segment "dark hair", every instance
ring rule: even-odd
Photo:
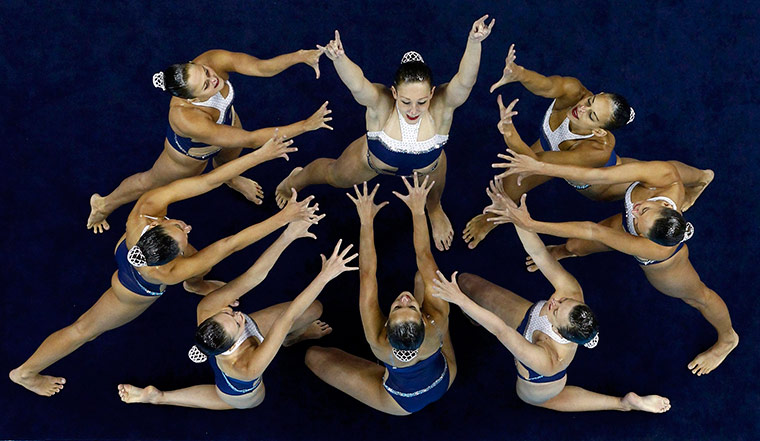
[[[386,325],[386,329],[389,342],[392,347],[401,350],[414,350],[420,348],[425,336],[425,329],[423,321],[421,319],[418,321],[411,320],[391,325],[390,322]]]
[[[157,266],[166,264],[178,256],[180,252],[179,245],[166,231],[163,226],[159,225],[148,230],[141,236],[136,245],[144,255],[148,266]]]
[[[620,95],[612,93],[604,93],[610,100],[612,111],[609,120],[602,128],[608,130],[614,130],[626,125],[629,123],[631,113],[632,109],[626,99]]]
[[[174,64],[163,70],[164,82],[165,90],[169,92],[173,95],[180,98],[189,99],[195,98],[189,91],[187,82],[188,74],[188,70],[191,63],[183,63],[181,64]]]
[[[648,239],[662,246],[673,246],[679,243],[683,240],[686,230],[687,223],[683,217],[682,214],[670,208],[663,207],[660,213],[660,217],[655,221],[646,236]]]
[[[236,341],[225,330],[221,324],[212,316],[203,321],[197,328],[195,335],[196,346],[204,353],[208,356],[215,356],[227,350],[233,346]]]
[[[578,344],[584,344],[591,340],[598,333],[598,324],[592,311],[586,304],[577,305],[570,311],[569,318],[570,325],[567,327],[562,327],[558,328],[559,334],[566,339]]]
[[[397,88],[400,84],[410,82],[427,82],[432,88],[433,81],[431,69],[423,62],[419,61],[410,61],[401,64],[395,73],[393,85]]]

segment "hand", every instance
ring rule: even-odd
[[[309,50],[302,50],[300,51],[303,58],[303,63],[308,65],[314,69],[316,74],[316,79],[319,79],[320,75],[319,64],[319,60],[322,55],[325,51],[325,48],[320,48],[317,44],[317,49]]]
[[[332,120],[332,117],[327,117],[332,111],[327,108],[329,101],[325,101],[319,109],[312,115],[308,119],[304,120],[304,124],[306,131],[312,131],[317,130],[320,128],[325,128],[330,130],[334,129],[328,125],[327,126],[327,122]]]
[[[490,34],[495,22],[494,18],[489,25],[484,24],[488,17],[488,13],[474,22],[471,30],[469,34],[469,39],[476,42],[481,42],[487,38]]]
[[[540,170],[544,165],[543,163],[529,156],[530,155],[519,154],[508,148],[507,150],[508,155],[502,154],[497,154],[498,157],[507,161],[506,163],[493,163],[491,168],[503,168],[507,170],[495,177],[501,179],[501,178],[512,175],[517,175],[517,185],[520,186],[523,178],[533,175],[540,174]]]
[[[523,68],[515,64],[516,53],[514,49],[514,43],[510,47],[508,54],[505,60],[505,67],[501,79],[492,85],[490,89],[491,94],[494,90],[501,86],[518,80],[518,77]]]
[[[519,99],[513,100],[506,108],[504,107],[501,95],[498,95],[497,99],[497,103],[499,107],[500,115],[500,119],[497,125],[497,128],[502,135],[511,136],[511,133],[514,129],[512,117],[518,114],[518,112],[513,110],[515,106]]]
[[[505,193],[502,180],[498,176],[493,178],[493,180],[489,182],[489,188],[486,188],[486,192],[491,201],[490,205],[484,208],[483,213],[487,213],[490,209],[499,210],[507,209],[506,208],[508,204],[506,201],[508,200],[512,202],[508,195]]]
[[[316,224],[326,215],[317,215],[316,212],[318,209],[318,203],[311,206],[308,205],[314,198],[314,196],[310,196],[301,201],[297,201],[297,191],[293,188],[291,188],[292,194],[285,207],[281,210],[279,214],[285,217],[288,223],[301,220],[305,221],[311,224]]]
[[[420,213],[424,214],[425,205],[428,193],[435,183],[433,180],[428,186],[429,175],[426,175],[421,186],[419,182],[419,174],[415,171],[413,181],[415,185],[411,186],[405,177],[401,177],[409,193],[409,194],[405,196],[395,191],[392,192],[407,205],[413,213]]]
[[[383,202],[378,205],[374,204],[373,200],[379,187],[378,183],[369,195],[367,192],[367,184],[366,180],[363,184],[363,192],[360,192],[356,184],[354,187],[356,198],[352,197],[348,192],[346,194],[356,206],[359,217],[362,222],[371,222],[379,211],[389,203],[387,201]]]
[[[338,30],[335,30],[335,38],[329,42],[325,47],[318,45],[317,44],[317,48],[324,51],[324,52],[329,59],[333,61],[344,56],[345,54],[340,37]]]
[[[518,207],[514,202],[509,199],[505,200],[506,206],[504,209],[487,209],[486,212],[496,215],[487,219],[487,221],[492,222],[497,225],[507,223],[511,223],[527,231],[532,231],[530,226],[534,221],[530,216],[525,202],[526,200],[527,194],[523,194],[521,198],[521,205]]]
[[[289,160],[288,153],[290,153],[298,151],[297,147],[290,147],[294,140],[287,140],[286,142],[284,135],[279,137],[278,129],[275,129],[274,136],[270,139],[262,146],[253,153],[264,158],[264,162],[278,158],[283,158],[287,161]]]
[[[353,245],[349,244],[341,253],[340,249],[342,242],[340,238],[332,254],[329,259],[322,254],[320,255],[322,260],[322,268],[320,274],[324,276],[329,280],[333,279],[344,272],[358,270],[358,267],[348,267],[346,264],[357,257],[359,253],[356,253],[346,258],[346,255],[352,247]]]
[[[466,296],[459,287],[456,281],[457,271],[454,272],[451,277],[451,281],[447,280],[441,271],[437,270],[436,272],[437,278],[433,279],[433,285],[432,293],[433,297],[439,298],[450,303],[459,304],[466,298]]]
[[[314,222],[310,222],[309,220],[299,219],[291,221],[283,233],[283,236],[293,241],[299,238],[308,238],[317,239],[316,235],[308,231],[311,226],[316,224],[325,216],[324,214],[320,216],[317,216]]]

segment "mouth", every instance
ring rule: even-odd
[[[571,110],[571,112],[572,116],[576,119],[579,119],[577,106]]]
[[[219,79],[217,76],[214,80],[214,88],[218,87],[219,83]]]
[[[413,121],[419,118],[420,115],[412,116],[411,116],[408,114],[406,114],[407,119],[410,119],[408,120]]]
[[[641,204],[642,203],[637,203],[633,206],[632,211],[632,213],[638,217],[639,215],[638,209]]]

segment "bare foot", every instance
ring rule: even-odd
[[[448,250],[453,240],[454,232],[450,221],[440,205],[437,208],[428,212],[428,216],[430,220],[434,245],[440,251]]]
[[[159,397],[164,393],[153,386],[148,386],[144,388],[140,388],[127,384],[119,384],[117,388],[121,400],[126,403],[145,403],[156,404]]]
[[[668,398],[656,395],[650,395],[642,397],[630,391],[621,401],[625,411],[636,410],[654,413],[663,413],[669,410],[671,406]]]
[[[87,229],[92,229],[94,234],[102,233],[110,229],[110,226],[106,220],[107,215],[111,213],[105,210],[105,198],[101,197],[99,194],[95,193],[90,198],[91,211],[87,221]]]
[[[183,288],[188,292],[204,296],[220,288],[226,284],[225,282],[214,280],[202,280],[198,281],[192,281],[194,282],[187,281],[183,282]]]
[[[703,175],[695,186],[689,186],[685,187],[685,196],[682,208],[682,211],[687,211],[695,203],[698,198],[711,182],[714,178],[714,171],[707,169],[702,171]]]
[[[258,205],[262,204],[264,195],[262,187],[257,182],[241,176],[236,176],[225,183],[231,188],[239,192],[250,201]]]
[[[474,249],[496,225],[486,220],[492,214],[481,214],[476,216],[468,222],[463,233],[463,238],[468,245],[468,249]]]
[[[302,169],[302,167],[295,167],[291,172],[276,188],[275,193],[275,198],[277,205],[280,209],[284,208],[291,196],[292,195],[290,182],[291,178],[298,174]]]
[[[9,372],[9,378],[14,382],[39,395],[46,396],[51,396],[61,391],[63,388],[66,381],[64,377],[55,377],[37,374],[25,376],[17,368]]]
[[[303,332],[296,336],[288,338],[283,342],[283,346],[287,347],[304,340],[318,339],[331,333],[332,329],[329,324],[320,320],[315,320],[310,324],[309,324]]]
[[[549,245],[545,247],[555,259],[560,260],[569,257],[576,257],[569,253],[563,245]],[[534,272],[538,270],[538,268],[535,264],[531,256],[526,256],[526,268],[528,272]]]
[[[738,334],[732,328],[730,337],[723,340],[719,340],[708,350],[700,354],[688,364],[688,368],[695,374],[699,376],[708,374],[720,365],[731,351],[738,346],[739,340]]]

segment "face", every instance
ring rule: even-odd
[[[389,323],[399,323],[406,322],[411,320],[418,321],[421,319],[420,305],[419,304],[411,293],[407,291],[400,294],[391,305],[389,316]]]
[[[222,326],[228,334],[235,340],[241,335],[245,327],[245,319],[244,314],[239,311],[233,311],[230,307],[226,307],[214,316],[214,320]]]
[[[163,219],[163,220],[154,222],[153,224],[163,226],[166,233],[176,241],[182,254],[183,254],[188,244],[188,235],[193,227],[180,220],[176,219]]]
[[[200,64],[190,63],[188,70],[188,75],[187,79],[188,88],[197,101],[205,101],[221,90],[224,86],[224,82],[211,67]]]
[[[608,122],[612,115],[612,103],[606,94],[600,93],[581,100],[569,111],[567,115],[576,127],[590,130],[602,128]]]
[[[409,124],[413,124],[417,122],[422,114],[428,110],[435,87],[431,88],[427,82],[410,82],[400,84],[397,88],[393,86],[391,88],[393,95],[399,110]]]
[[[564,297],[560,298],[552,297],[548,302],[548,317],[550,322],[555,328],[568,327],[570,326],[570,321],[569,317],[570,313],[575,306],[583,304],[575,299]]]
[[[641,235],[646,236],[654,224],[661,216],[661,212],[663,208],[673,208],[667,201],[644,201],[635,204],[633,207],[631,212],[634,218],[633,222],[637,232]]]

